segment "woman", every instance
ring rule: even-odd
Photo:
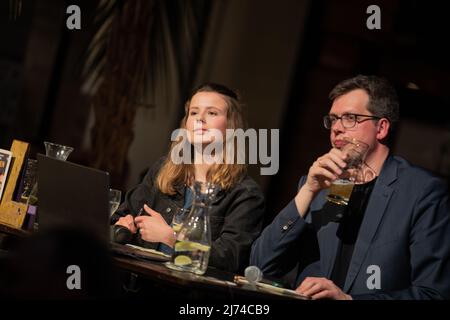
[[[260,187],[247,175],[245,164],[227,163],[224,148],[212,156],[225,162],[205,163],[205,161],[176,164],[172,152],[182,142],[174,141],[170,149],[169,155],[159,161],[148,171],[141,184],[128,192],[125,201],[113,216],[112,223],[128,228],[136,237],[136,241],[143,246],[165,251],[166,246],[173,247],[175,240],[174,233],[170,225],[175,209],[189,206],[192,199],[191,187],[194,181],[209,182],[219,185],[221,190],[212,205],[210,212],[212,243],[209,265],[232,272],[241,272],[248,264],[251,245],[261,231],[264,211],[264,200]],[[185,115],[181,122],[181,129],[186,129],[187,137],[193,151],[194,160],[201,159],[204,148],[217,140],[212,133],[220,132],[225,139],[226,129],[244,128],[241,105],[235,92],[221,85],[208,83],[196,89],[185,104]],[[142,207],[148,215],[136,217]]]

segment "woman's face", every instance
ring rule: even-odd
[[[226,101],[222,95],[214,92],[197,92],[192,98],[190,102],[186,124],[186,128],[189,133],[189,141],[192,143],[208,144],[215,140],[214,136],[220,133],[224,138],[227,127],[227,109],[228,109]]]

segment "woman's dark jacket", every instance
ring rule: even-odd
[[[237,273],[242,273],[243,269],[248,265],[251,246],[253,242],[259,235],[262,229],[264,209],[264,197],[258,185],[250,176],[246,176],[229,190],[219,192],[217,198],[212,204],[210,211],[212,243],[209,265],[225,270]],[[185,185],[176,187],[176,194],[172,196],[162,193],[156,185],[157,175],[164,161],[163,157],[149,170],[139,185],[127,192],[124,202],[112,217],[111,221],[112,225],[122,216],[129,214],[136,216],[145,203],[154,210],[160,213],[169,225],[172,220],[173,212],[178,208],[183,207],[184,199]],[[135,242],[139,245],[155,249],[160,244],[145,242],[137,233]]]

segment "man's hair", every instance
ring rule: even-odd
[[[329,95],[330,100],[334,101],[337,98],[353,90],[360,89],[365,90],[369,97],[369,101],[367,107],[368,111],[375,116],[388,119],[391,124],[391,128],[394,128],[399,119],[399,106],[397,94],[394,88],[386,79],[375,76],[358,75],[354,77],[343,81],[336,85],[331,91]]]

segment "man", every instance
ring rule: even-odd
[[[450,215],[447,189],[444,183],[424,170],[409,164],[406,160],[391,155],[388,144],[389,135],[399,116],[398,103],[395,91],[386,81],[377,77],[361,75],[341,82],[331,91],[330,98],[333,102],[329,114],[324,117],[324,126],[330,130],[331,150],[317,159],[310,168],[307,176],[301,178],[297,195],[276,217],[253,244],[250,263],[261,268],[265,275],[280,277],[294,271],[296,292],[316,299],[450,299]],[[371,178],[363,184],[355,186],[347,207],[335,205],[326,200],[327,190],[346,166],[345,155],[341,150],[345,138],[355,138],[370,145],[363,165]]]

